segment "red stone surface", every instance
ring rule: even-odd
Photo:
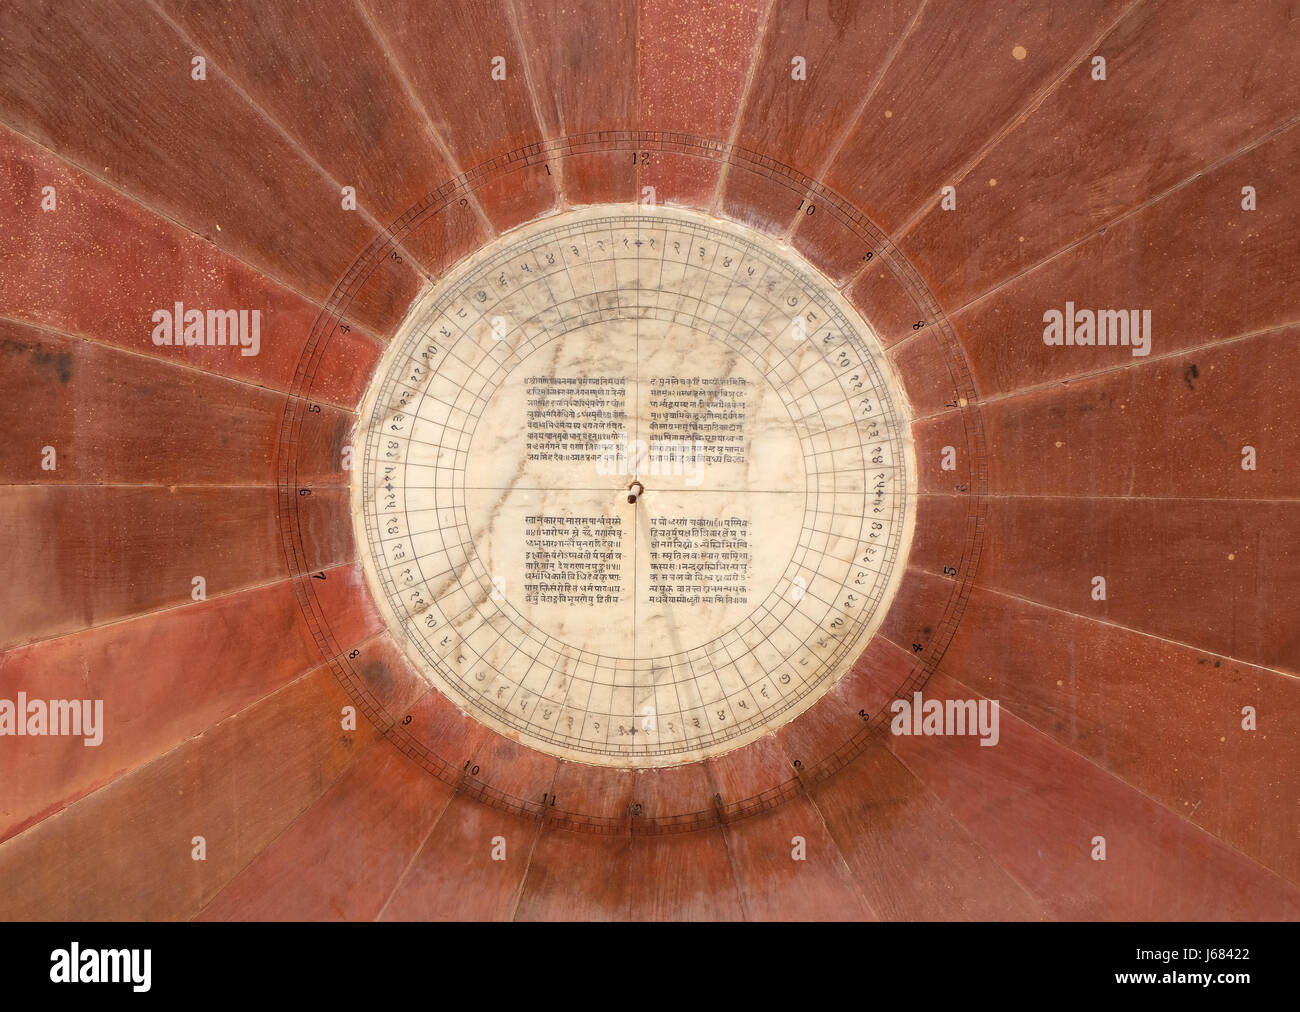
[[[366,0],[325,12],[308,6],[173,0],[147,5],[80,1],[0,12],[0,510],[9,597],[0,616],[0,697],[103,699],[104,744],[55,737],[0,740],[0,918],[786,920],[1297,919],[1300,672],[1296,402],[1297,150],[1294,12],[1276,3],[1243,8],[1095,0],[1073,5],[902,2]],[[377,358],[420,290],[499,233],[573,205],[638,199],[650,185],[658,202],[708,209],[790,242],[858,308],[886,347],[915,421],[917,528],[899,592],[864,654],[807,713],[744,748],[673,769],[628,772],[553,759],[483,727],[430,687],[383,624],[358,563],[344,456]],[[998,700],[1000,741],[888,734],[888,706],[910,677],[934,669],[925,696]],[[152,312],[184,306],[262,310],[260,353],[154,345]],[[1078,308],[1152,310],[1152,353],[1044,344],[1045,311]],[[373,236],[430,197],[450,202],[374,260],[333,328],[325,307]],[[303,394],[292,478],[281,497],[280,440],[289,392]],[[298,372],[305,342],[333,330],[311,377]],[[343,184],[357,186],[358,211],[340,208]],[[940,186],[956,186],[957,209],[938,208]],[[1093,54],[1107,57],[1107,81],[1089,75]],[[208,80],[190,78],[190,57],[202,53]],[[790,79],[793,56],[807,59],[808,80]]]
[[[1210,498],[1229,500],[1293,498],[1300,487],[1300,475],[1281,462],[1297,459],[1296,429],[1284,420],[1291,412],[1276,394],[1293,382],[1297,328],[1290,327],[1182,355],[1106,370],[1069,384],[1054,384],[1017,397],[995,400],[983,409],[990,445],[990,486],[1000,494]],[[1256,448],[1256,470],[1243,470],[1243,446]]]
[[[1055,917],[1073,919],[1293,919],[1300,914],[1300,891],[1174,812],[1139,793],[1079,755],[1056,745],[1009,713],[1002,712],[999,745],[986,749],[973,737],[897,737],[893,745],[900,758],[952,812],[978,842]],[[969,688],[942,677],[931,680],[926,691],[932,699],[969,698]],[[1090,857],[1095,835],[1107,838],[1107,860],[1097,862]],[[1003,817],[1014,798],[1015,820]]]
[[[0,642],[13,644],[55,636],[194,602],[194,576],[203,576],[203,594],[212,599],[285,578],[272,489],[192,487],[176,488],[118,486],[96,489],[78,485],[13,485],[0,488],[0,499],[10,564],[30,573],[29,594],[21,595],[0,618]],[[334,529],[343,536],[317,538],[311,556],[316,569],[328,569],[355,556],[348,523],[343,515]]]
[[[315,646],[286,584],[218,597],[192,607],[169,610],[16,649],[0,656],[0,682],[7,700],[24,690],[31,698],[102,698],[106,724],[102,745],[88,749],[76,738],[31,739],[38,746],[7,758],[3,811],[6,837],[199,734],[300,674],[315,663]],[[214,655],[223,658],[220,666],[210,663]],[[141,656],[153,658],[145,667]]]
[[[367,5],[374,23],[420,105],[461,171],[469,172],[493,158],[546,140],[549,130],[538,118],[539,101],[528,69],[510,4],[501,0],[474,3],[433,5],[412,0],[375,0]],[[559,198],[559,177],[535,170],[524,170],[476,192],[476,200],[498,233],[553,210]],[[504,58],[505,80],[492,78],[492,61],[497,56]],[[455,45],[433,46],[430,39],[455,38]]]
[[[520,885],[530,861],[539,828],[536,823],[511,816],[463,796],[453,795],[399,882],[381,915],[381,920],[512,920],[518,907]],[[503,838],[505,860],[493,860],[494,837]]]
[[[727,826],[724,831],[746,918],[767,921],[792,920],[873,920],[871,911],[854,882],[847,864],[832,838],[817,807],[804,798],[798,798],[771,812]],[[797,838],[802,838],[802,858],[796,861]]]
[[[883,258],[876,260],[864,263],[845,291],[845,295],[867,322],[884,345],[889,346],[914,335],[914,323],[924,320],[926,314],[924,308],[918,305],[916,293],[910,291],[905,283]]]
[[[772,4],[766,20],[761,54],[753,67],[737,140],[742,147],[776,157],[807,175],[818,175],[834,152],[833,147],[852,122],[872,73],[888,69],[888,55],[902,37],[920,5],[917,0],[879,4],[840,4],[822,0],[805,5]],[[792,78],[792,60],[798,55],[806,61],[806,81]],[[791,224],[792,216],[785,217],[784,225]]]
[[[635,837],[631,848],[628,893],[630,919],[641,921],[740,921],[745,915],[726,844],[720,827],[691,833],[660,836]]]
[[[868,213],[881,227],[894,234],[926,203],[938,203],[940,186],[957,183],[959,172],[1002,132],[1027,114],[1042,92],[1104,42],[1098,52],[1113,52],[1107,30],[1130,5],[1123,0],[1087,0],[1063,8],[1024,0],[1001,7],[994,16],[961,19],[961,30],[953,31],[963,5],[949,0],[927,4],[894,54],[885,77],[874,90],[826,174],[825,181]],[[959,187],[959,208],[968,187]],[[1087,78],[1085,69],[1074,72],[1080,79]]]
[[[452,790],[431,777],[384,742],[372,744],[329,790],[246,868],[201,912],[202,920],[367,920],[376,918],[390,902],[405,871],[449,799]]]
[[[637,0],[578,0],[564,6],[541,3],[515,4],[519,30],[528,53],[528,64],[539,114],[551,137],[570,137],[603,131],[627,130],[637,125]],[[636,199],[636,171],[630,150],[625,154],[579,154],[563,159],[562,197],[569,206]]]
[[[694,0],[641,0],[638,10],[638,92],[639,124],[642,129],[682,133],[728,142],[744,90],[765,7],[763,3],[700,2]],[[680,156],[656,154],[647,166],[639,166],[640,185],[654,185],[657,201],[707,209],[711,206],[721,163]]]
[[[1146,364],[1148,360],[1295,323],[1294,305],[1286,293],[1300,250],[1300,237],[1291,225],[1300,182],[1283,167],[1300,157],[1300,131],[1292,129],[1277,135],[1157,201],[1014,278],[963,310],[965,292],[952,293],[950,316],[972,363],[977,387],[986,397],[1103,370]],[[1131,347],[1048,346],[1043,339],[1047,309],[1063,311],[1068,300],[1078,309],[1151,311],[1151,343],[1148,356],[1135,356]],[[1274,198],[1254,211],[1241,210],[1241,189],[1245,179]],[[958,274],[941,272],[947,286],[961,283]]]
[[[360,5],[341,6],[326,18],[310,5],[227,4],[205,0],[164,0],[159,6],[189,40],[216,65],[336,183],[355,187],[358,207],[384,225],[453,174],[439,149],[439,140],[419,107],[407,96],[400,70],[388,57],[386,42]]]
[[[0,871],[6,884],[5,917],[35,920],[178,919],[191,917],[322,794],[377,735],[365,722],[353,733],[339,730],[339,712],[346,699],[328,670],[318,669],[167,753],[129,777],[122,778],[9,841],[0,850]],[[192,858],[194,836],[206,838],[206,861]],[[85,852],[101,855],[95,863],[84,860]]]
[[[1297,709],[1292,676],[1211,655],[1198,649],[1105,624],[1087,615],[1068,615],[993,591],[978,590],[971,600],[969,625],[962,629],[944,660],[944,668],[1042,732],[1291,881],[1297,877],[1297,855],[1287,842],[1291,829],[1274,816],[1297,794],[1297,776],[1292,735]],[[1242,730],[1242,709],[1249,704],[1262,716],[1257,734]],[[1010,638],[1025,646],[1008,659],[1004,645]],[[1178,685],[1178,692],[1163,692],[1165,684]]]
[[[187,368],[172,361],[139,355],[27,325],[0,321],[0,392],[9,422],[0,475],[6,482],[60,484],[275,485],[275,442],[284,411],[284,397],[259,387]],[[56,449],[56,470],[43,470],[43,446]]]
[[[1089,59],[1070,71],[1036,111],[996,144],[961,184],[957,212],[930,211],[907,238],[907,248],[953,309],[1131,211],[1208,171],[1226,159],[1224,184],[1214,192],[1169,194],[1171,216],[1141,225],[1142,234],[1159,249],[1204,241],[1217,263],[1257,255],[1232,248],[1265,223],[1241,211],[1241,186],[1254,185],[1261,196],[1258,215],[1293,217],[1295,176],[1282,170],[1288,156],[1279,154],[1246,161],[1247,149],[1294,119],[1300,89],[1287,46],[1269,44],[1295,32],[1294,13],[1281,5],[1263,5],[1251,13],[1248,31],[1232,7],[1215,7],[1190,18],[1180,4],[1167,2],[1134,7],[1096,49],[1107,58],[1107,80],[1093,81]],[[1140,277],[1150,293],[1172,295],[1151,273],[1163,257],[1151,256]],[[1222,103],[1205,101],[1191,82],[1212,82],[1215,93],[1233,97]],[[1093,270],[1101,260],[1122,271],[1111,250],[1100,254],[1088,251]],[[1206,292],[1205,304],[1234,305],[1233,298],[1212,299]],[[1216,270],[1214,276],[1232,278],[1236,272]],[[1114,291],[1114,279],[1102,281]]]
[[[326,297],[373,231],[358,213],[342,210],[339,188],[302,150],[277,130],[212,59],[204,82],[190,78],[193,46],[161,16],[132,4],[75,2],[52,8],[37,20],[10,10],[5,18],[0,78],[5,123],[80,167],[132,193],[141,202],[273,277],[317,299]],[[409,269],[388,266],[365,287],[354,310],[361,321],[383,333],[397,323],[418,289],[418,276]],[[149,110],[149,116],[120,114],[124,107]],[[51,45],[61,54],[57,60],[44,58]]]
[[[5,315],[202,370],[280,390],[290,390],[301,347],[321,308],[185,229],[160,216],[10,130],[0,128],[0,223],[7,240],[0,250],[0,269],[7,281],[1,296]],[[187,308],[259,310],[260,340],[257,355],[244,355],[239,348],[207,346],[167,347],[154,344],[154,312],[163,308],[172,314],[177,301]],[[359,328],[334,337],[333,358],[317,373],[314,396],[348,408],[357,402],[379,352],[375,341]],[[40,211],[43,186],[55,186],[56,210]]]
[[[947,807],[887,751],[876,746],[838,776],[815,792],[817,811],[852,873],[856,891],[881,920],[1010,920],[1044,918],[1045,910],[975,841]]]
[[[629,836],[593,836],[559,830],[543,829],[531,857],[515,916],[519,921],[565,920],[598,921],[629,920],[637,915],[630,905],[630,872],[633,844]]]

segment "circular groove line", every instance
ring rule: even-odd
[[[834,775],[885,734],[890,720],[883,710],[874,714],[828,756],[801,764],[793,778],[736,802],[714,796],[712,807],[665,815],[639,814],[634,818],[585,814],[504,793],[431,752],[376,700],[346,655],[352,644],[340,646],[332,632],[307,567],[298,510],[311,489],[298,484],[298,454],[315,371],[333,334],[348,327],[345,311],[380,263],[401,257],[401,239],[443,211],[468,207],[467,193],[502,175],[577,154],[640,151],[676,154],[712,161],[768,179],[811,202],[855,236],[865,249],[888,266],[920,312],[923,326],[937,332],[955,395],[949,407],[960,412],[970,467],[969,481],[957,489],[967,499],[966,532],[957,575],[942,618],[893,697],[917,691],[929,681],[956,632],[971,592],[984,540],[988,484],[987,448],[981,411],[963,349],[932,293],[893,242],[861,211],[825,185],[772,158],[725,142],[665,131],[605,131],[528,145],[483,163],[447,181],[377,234],[345,272],[318,316],[300,354],[282,419],[277,447],[279,525],[286,562],[298,604],[327,665],[362,713],[405,754],[439,779],[487,805],[558,828],[599,834],[688,832],[768,811]]]

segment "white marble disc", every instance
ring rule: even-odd
[[[423,295],[384,354],[359,415],[352,509],[365,571],[384,618],[424,677],[474,718],[528,746],[566,759],[617,767],[667,766],[727,752],[776,729],[810,706],[849,668],[879,624],[902,576],[914,518],[915,468],[906,403],[872,331],[824,278],[795,252],[741,226],[676,209],[620,205],[589,208],[537,222],[494,240]]]

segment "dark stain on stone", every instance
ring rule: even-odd
[[[392,690],[393,680],[392,672],[386,664],[380,661],[372,661],[359,666],[361,675],[382,698],[386,698]]]
[[[35,344],[29,344],[9,338],[0,340],[0,353],[16,356],[26,354],[30,357],[32,364],[40,370],[53,370],[61,384],[67,384],[72,376],[72,355],[68,352],[50,352]]]

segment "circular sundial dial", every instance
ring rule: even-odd
[[[915,470],[905,403],[874,335],[827,281],[793,251],[747,229],[683,210],[617,205],[572,212],[508,233],[461,264],[419,301],[386,351],[361,408],[352,503],[365,570],[381,612],[424,677],[476,719],[532,748],[568,759],[606,766],[651,767],[689,762],[740,747],[795,717],[823,694],[856,658],[880,622],[899,581],[914,518]]]

